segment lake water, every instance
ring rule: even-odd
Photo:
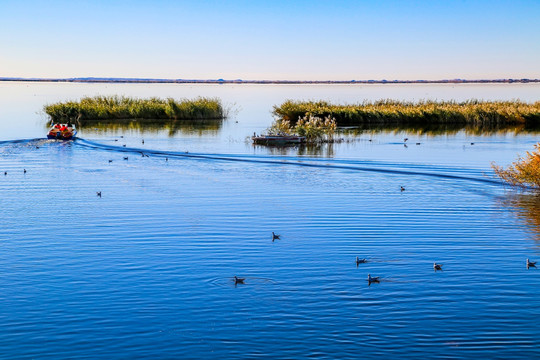
[[[538,143],[538,133],[496,132],[477,134],[464,131],[435,134],[423,131],[375,131],[347,137],[348,142],[308,149],[255,147],[246,139],[255,132],[261,133],[272,123],[271,108],[286,99],[323,99],[338,102],[354,102],[384,98],[411,100],[519,99],[527,101],[540,100],[539,84],[465,85],[381,85],[359,86],[188,85],[0,83],[0,359],[249,358],[340,358],[540,358],[540,270],[525,267],[525,259],[540,260],[540,199],[532,194],[506,189],[492,176],[491,161],[505,166]],[[80,129],[80,140],[65,143],[44,140],[47,118],[40,112],[46,103],[97,95],[175,97],[217,96],[233,111],[223,123],[186,126],[174,133],[128,128],[107,131],[99,128]],[[381,283],[368,284],[366,275],[381,276]],[[234,285],[233,276],[246,277],[245,284]],[[369,259],[366,264],[355,265],[355,256]],[[433,271],[433,262],[443,263],[443,271]],[[272,242],[272,230],[282,237]]]

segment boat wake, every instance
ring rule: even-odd
[[[339,159],[328,159],[280,157],[270,156],[230,154],[195,153],[176,151],[165,151],[109,145],[79,138],[75,140],[76,145],[90,149],[112,151],[126,153],[136,153],[155,157],[182,158],[212,160],[234,162],[257,163],[261,164],[287,166],[297,166],[313,168],[338,169],[343,170],[380,173],[399,175],[410,175],[431,177],[444,179],[470,181],[497,186],[503,185],[500,181],[489,177],[479,170],[474,169],[454,168],[439,166],[412,164],[401,164],[370,161]]]

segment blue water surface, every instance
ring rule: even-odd
[[[69,142],[31,139],[44,125],[36,119],[28,120],[30,136],[6,138],[0,144],[0,359],[251,358],[319,358],[323,359],[392,358],[540,358],[540,328],[535,325],[540,315],[540,271],[526,267],[525,259],[540,260],[539,199],[533,194],[504,188],[492,175],[490,161],[506,164],[535,143],[536,134],[507,134],[473,135],[465,133],[434,136],[398,132],[374,133],[318,150],[254,148],[243,139],[272,121],[266,104],[269,89],[247,91],[230,89],[228,97],[236,97],[249,116],[240,110],[216,131],[167,135],[159,132],[82,130],[80,140]],[[32,85],[26,90],[16,83],[12,96],[22,104],[30,93],[40,91],[67,99],[74,93],[67,84]],[[30,114],[10,108],[0,115],[1,127],[11,132],[11,119],[31,119]],[[181,90],[196,96],[214,92],[202,87]],[[403,136],[420,138],[421,145],[403,146]],[[286,88],[284,95],[305,94],[305,87]],[[309,87],[307,93],[321,96],[326,89]],[[367,283],[368,274],[381,277],[380,283]],[[135,87],[128,91],[142,94],[153,89]],[[161,87],[153,90],[163,94],[179,90]],[[443,263],[443,271],[433,271],[433,262]],[[245,284],[235,284],[233,276],[245,277]],[[351,90],[342,90],[342,98],[352,98]],[[102,85],[83,89],[109,91]],[[356,266],[356,256],[369,260]],[[282,236],[272,242],[272,231]],[[399,87],[394,97],[406,92]]]

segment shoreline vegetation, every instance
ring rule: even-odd
[[[308,144],[340,142],[342,140],[333,138],[337,128],[336,120],[328,116],[323,119],[319,117],[310,115],[303,116],[305,117],[300,118],[293,124],[287,120],[276,120],[268,130],[267,128],[267,134],[271,136],[289,136],[294,135],[304,137]]]
[[[163,99],[157,98],[143,99],[120,96],[97,96],[95,97],[85,97],[78,101],[69,101],[45,105],[44,110],[53,122],[73,122],[80,126],[101,122],[116,122],[141,121],[156,124],[166,124],[177,121],[200,120],[222,120],[227,117],[227,112],[219,99],[201,97],[193,99],[183,99],[178,101],[171,98]]]
[[[506,169],[497,165],[493,161],[492,167],[496,175],[500,177],[503,182],[513,187],[531,188],[537,191],[540,191],[540,142],[534,146],[534,150],[530,152],[527,151],[525,157],[520,157]]]
[[[377,127],[386,126],[404,126],[427,127],[441,125],[459,126],[464,127],[469,126],[487,128],[493,128],[511,126],[534,128],[540,126],[540,101],[529,103],[518,101],[485,101],[472,99],[464,102],[446,101],[426,101],[410,102],[387,99],[372,102],[366,101],[356,104],[339,105],[324,101],[298,101],[288,100],[279,105],[274,106],[272,114],[277,118],[277,122],[289,122],[293,125],[300,119],[307,117],[330,118],[334,119],[337,126],[373,126]]]

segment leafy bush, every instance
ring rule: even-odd
[[[532,187],[540,191],[540,143],[535,145],[534,146],[535,150],[531,152],[527,152],[525,158],[520,157],[506,169],[498,166],[494,163],[491,164],[495,172],[503,181],[512,186]]]

